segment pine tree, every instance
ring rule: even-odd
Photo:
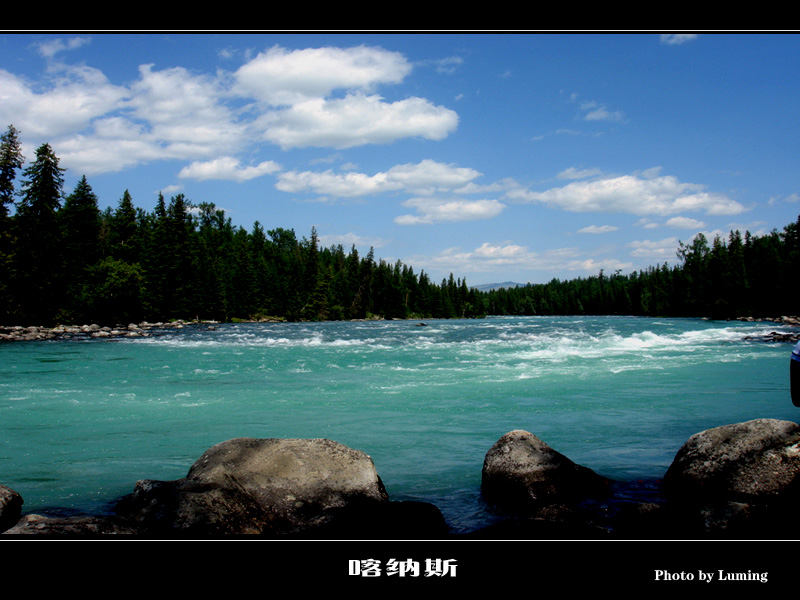
[[[8,209],[6,205],[11,205],[14,201],[15,191],[14,182],[16,177],[16,173],[24,164],[24,158],[21,151],[21,146],[18,137],[18,131],[10,124],[7,130],[0,139],[0,221],[8,216]]]
[[[13,205],[15,194],[15,181],[17,172],[24,165],[24,159],[21,152],[17,131],[11,124],[7,131],[0,139],[0,322],[7,322],[11,317],[11,306],[13,298],[11,283],[13,272],[12,254],[13,246],[8,206]]]
[[[119,260],[132,264],[140,261],[140,251],[137,236],[138,232],[137,215],[129,190],[125,190],[114,213],[110,223],[111,229],[111,254]]]
[[[18,246],[15,255],[15,285],[19,302],[18,311],[22,319],[30,323],[46,324],[57,320],[56,311],[62,300],[62,275],[63,253],[60,245],[61,237],[57,213],[61,205],[65,170],[59,167],[59,161],[49,144],[43,144],[37,149],[35,162],[23,172],[24,178],[21,198],[15,219],[15,228]]]
[[[62,252],[64,257],[63,270],[66,297],[63,307],[74,321],[93,316],[87,314],[84,307],[86,300],[84,296],[86,291],[88,270],[101,258],[100,241],[100,212],[98,206],[98,200],[84,176],[76,186],[72,194],[66,197],[63,208],[58,213],[61,228]]]

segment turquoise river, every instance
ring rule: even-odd
[[[778,324],[622,317],[506,317],[474,320],[394,321],[194,325],[139,339],[21,342],[0,344],[0,483],[18,491],[25,500],[23,511],[47,514],[102,514],[140,479],[179,479],[210,446],[234,437],[328,438],[370,454],[392,500],[422,500],[438,505],[454,532],[468,532],[491,522],[494,517],[480,500],[481,469],[485,453],[500,436],[513,429],[526,429],[576,462],[618,482],[657,481],[665,473],[679,448],[692,434],[711,427],[763,417],[796,421],[800,415],[789,397],[790,344],[753,339],[785,328]]]

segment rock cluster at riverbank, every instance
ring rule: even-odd
[[[0,342],[34,341],[66,339],[117,338],[130,338],[147,337],[168,329],[182,328],[196,322],[192,321],[177,320],[166,323],[162,322],[151,323],[149,322],[133,323],[113,327],[96,325],[98,324],[47,327],[37,326],[0,326]]]
[[[798,537],[800,526],[794,512],[800,491],[800,425],[787,421],[760,419],[706,430],[691,437],[680,449],[664,478],[654,489],[652,502],[631,497],[629,484],[613,482],[563,456],[531,433],[517,429],[504,435],[487,451],[482,471],[481,494],[499,520],[493,525],[461,536],[488,539],[685,539],[730,538],[792,539]],[[160,539],[254,535],[275,539],[443,539],[451,536],[439,508],[426,502],[391,502],[370,456],[328,439],[234,439],[212,447],[194,463],[184,478],[173,481],[142,480],[136,483],[133,492],[119,501],[113,515],[68,517],[22,514],[23,500],[17,492],[0,484],[0,529],[7,535],[42,534],[64,536],[128,534]]]
[[[800,339],[800,332],[796,331],[772,331],[761,336],[748,336],[743,339],[747,341],[762,341],[776,343],[797,343]],[[778,323],[790,327],[800,327],[800,318],[792,316],[783,316],[779,318],[764,318],[742,317],[736,320],[746,322],[769,322]]]
[[[199,321],[175,320],[167,322],[143,322],[124,325],[119,324],[113,327],[91,324],[47,327],[41,326],[0,326],[0,342],[35,341],[67,339],[118,338],[127,338],[148,337],[170,329],[182,328],[191,325],[208,325],[211,329],[217,325],[218,321]],[[758,338],[746,336],[745,340],[756,340],[772,342],[800,342],[800,332],[772,332]],[[800,327],[800,317],[783,316],[778,318],[764,318],[742,317],[735,320],[747,322],[772,322],[791,327]],[[247,320],[237,320],[236,322],[262,323],[267,322],[284,322],[284,319],[273,317],[264,317],[259,319]],[[362,319],[363,320],[383,320],[378,318]],[[427,326],[422,322],[416,326]]]

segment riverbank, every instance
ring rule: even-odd
[[[125,326],[119,325],[115,327],[101,326],[96,324],[47,327],[35,326],[0,326],[0,341],[12,342],[23,341],[37,341],[63,339],[122,338],[135,338],[146,337],[172,329],[179,329],[190,325],[205,324],[212,327],[219,323],[214,321],[191,321],[177,320],[168,322],[151,322],[131,323]]]

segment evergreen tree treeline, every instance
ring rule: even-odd
[[[469,288],[464,280],[451,276],[436,284],[422,271],[417,275],[409,265],[376,260],[372,249],[362,258],[354,246],[347,253],[341,245],[322,248],[313,227],[309,238],[298,239],[294,231],[281,228],[267,230],[257,221],[250,231],[236,226],[212,203],[191,204],[181,193],[167,202],[161,194],[152,213],[139,209],[126,189],[115,208],[99,209],[98,200],[84,176],[69,195],[64,196],[64,170],[49,144],[38,147],[34,162],[22,172],[22,185],[16,191],[15,180],[24,163],[16,129],[11,125],[0,140],[0,323],[37,325],[82,323],[115,324],[176,319],[230,320],[272,317],[289,320],[335,320],[372,318],[459,318],[492,315],[633,315],[722,318],[797,315],[798,282],[800,278],[800,220],[761,237],[732,231],[727,239],[716,237],[711,243],[702,233],[677,249],[678,265],[656,265],[640,272],[597,276],[486,291]]]
[[[483,308],[488,315],[619,315],[681,317],[706,317],[714,319],[731,319],[750,316],[763,317],[797,316],[800,311],[798,291],[800,280],[800,216],[796,222],[762,236],[753,236],[748,232],[731,231],[727,241],[718,235],[710,244],[704,233],[698,233],[690,244],[680,243],[676,253],[680,263],[672,267],[666,263],[626,275],[618,273],[608,276],[601,270],[598,276],[563,281],[555,279],[545,284],[533,284],[490,291],[485,295]]]
[[[373,249],[362,258],[354,246],[347,253],[341,245],[321,248],[314,228],[309,238],[298,239],[294,231],[281,228],[267,230],[257,221],[250,232],[236,225],[211,203],[191,204],[181,193],[167,202],[161,194],[152,213],[136,208],[127,189],[116,207],[100,211],[97,198],[84,176],[68,196],[63,195],[64,169],[47,143],[38,148],[32,165],[22,172],[22,189],[15,193],[15,178],[23,163],[17,131],[11,125],[0,142],[0,323],[41,325],[78,323],[119,324],[176,319],[228,320],[272,317],[289,320],[328,320],[380,318],[446,318],[483,316],[481,294],[453,276],[436,285],[423,271],[416,275],[410,266],[375,259]],[[17,208],[12,216],[8,206]]]

